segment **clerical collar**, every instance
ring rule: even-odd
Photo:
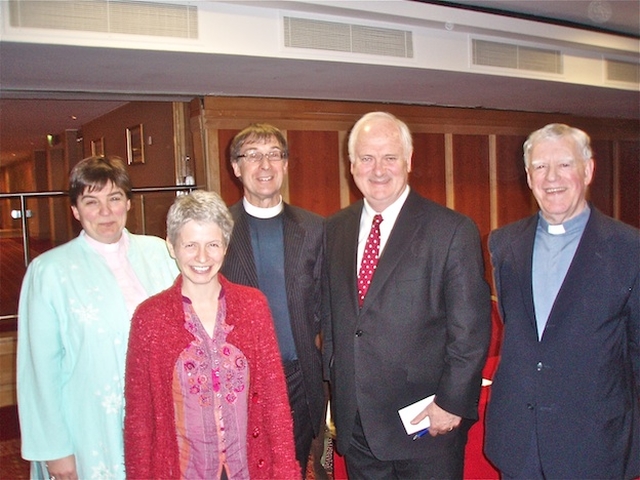
[[[539,214],[539,223],[544,231],[552,235],[562,235],[577,229],[582,229],[585,227],[590,215],[590,207],[587,205],[584,210],[575,217],[561,224],[554,224],[556,225],[549,224],[547,220],[543,217],[541,211]]]
[[[250,215],[257,218],[266,219],[272,218],[276,216],[282,212],[284,207],[282,196],[281,196],[278,204],[272,207],[268,207],[264,208],[253,205],[243,196],[243,205],[246,212]]]

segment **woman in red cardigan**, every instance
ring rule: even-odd
[[[300,470],[295,458],[291,416],[277,342],[267,301],[259,290],[228,282],[219,272],[231,234],[233,222],[224,202],[213,192],[196,191],[177,198],[167,217],[168,248],[182,273],[171,288],[149,299],[139,306],[132,320],[126,366],[125,401],[125,466],[128,479],[210,478],[215,479],[300,479]]]

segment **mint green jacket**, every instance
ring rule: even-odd
[[[84,236],[80,236],[35,258],[29,266],[23,281],[19,304],[17,368],[17,386],[23,458],[32,461],[31,478],[49,478],[43,461],[75,455],[79,478],[101,478],[124,479],[123,434],[124,401],[123,393],[125,362],[130,320],[124,298],[114,276],[101,255],[91,248]],[[169,287],[178,273],[174,260],[170,257],[164,241],[157,237],[134,235],[125,230],[124,234],[129,236],[128,258],[148,297]]]

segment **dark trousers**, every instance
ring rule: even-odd
[[[425,480],[430,479],[462,479],[464,467],[464,440],[462,443],[462,447],[428,459],[413,459],[384,461],[376,458],[370,450],[362,428],[359,414],[357,414],[351,443],[345,455],[345,459],[349,480],[374,480],[407,479]]]
[[[312,424],[306,397],[306,393],[302,373],[298,361],[287,362],[284,366],[289,402],[293,419],[294,431],[294,439],[296,451],[296,457],[301,467],[301,478],[306,477],[306,470],[312,442],[314,435],[314,428]]]

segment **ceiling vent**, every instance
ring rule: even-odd
[[[560,51],[547,49],[537,48],[505,43],[473,39],[473,64],[476,65],[497,67],[557,74],[563,74],[562,55]]]
[[[413,44],[411,31],[400,30],[325,21],[292,17],[284,17],[284,42],[286,47],[347,52],[353,53],[405,58],[413,58]]]
[[[183,38],[198,38],[198,7],[186,5],[120,0],[9,0],[10,26],[17,28],[24,28],[112,33]]]
[[[638,84],[640,83],[640,65],[636,63],[626,62],[608,59],[605,60],[606,68],[606,77],[608,81]]]

